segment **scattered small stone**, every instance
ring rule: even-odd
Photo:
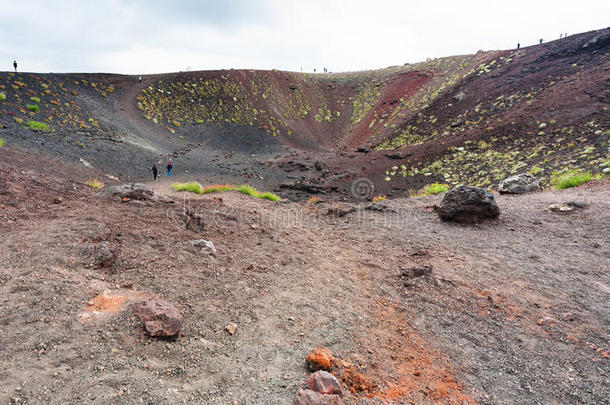
[[[405,157],[409,155],[409,153],[403,152],[392,152],[394,153],[390,153],[386,154],[386,157],[396,160],[404,159]]]
[[[500,210],[495,201],[493,194],[486,190],[476,187],[461,185],[447,192],[441,202],[440,206],[435,206],[438,216],[444,221],[451,221],[465,223],[477,223],[487,219],[496,219],[500,214]]]
[[[557,322],[557,320],[551,317],[546,316],[542,318],[541,318],[536,321],[536,324],[540,326],[553,324]]]
[[[230,324],[226,326],[226,330],[230,335],[234,335],[237,330],[238,326],[238,325],[234,323],[230,323]]]
[[[327,215],[333,215],[338,217],[342,217],[354,212],[357,210],[356,207],[352,206],[336,205],[338,206],[332,206],[327,209]]]
[[[176,307],[166,301],[158,299],[150,298],[134,303],[132,307],[132,311],[144,324],[147,333],[151,336],[158,336],[167,337],[176,335],[180,330],[183,324],[183,318]]]
[[[365,146],[361,146],[357,148],[357,152],[362,153],[370,153],[371,151],[371,149],[369,147]]]
[[[326,371],[320,370],[314,373],[308,378],[307,383],[307,389],[324,394],[344,396],[342,391],[339,383],[335,376]]]
[[[588,203],[572,201],[571,202],[552,204],[547,208],[553,212],[566,213],[571,212],[577,209],[583,209],[588,207]]]
[[[391,208],[386,204],[385,204],[378,202],[373,202],[365,207],[365,210],[379,212],[396,212],[395,210]]]
[[[194,248],[197,248],[201,250],[201,252],[207,254],[212,255],[216,255],[217,252],[213,242],[208,240],[200,239],[198,240],[191,240],[190,243]]]
[[[425,265],[421,266],[415,266],[408,269],[402,269],[400,275],[402,277],[408,279],[431,275],[433,269],[433,265]]]
[[[309,353],[306,359],[306,364],[309,369],[314,372],[320,370],[331,371],[335,360],[328,349],[323,346],[318,346]]]

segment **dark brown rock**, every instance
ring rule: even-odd
[[[340,386],[338,381],[335,376],[326,371],[320,370],[310,376],[307,381],[307,388],[313,391],[323,394],[335,395],[344,396]]]
[[[176,335],[180,330],[183,324],[183,318],[176,307],[164,300],[148,298],[133,304],[132,311],[144,324],[147,333],[151,336],[158,336],[167,337]]]
[[[311,390],[305,389],[299,389],[296,397],[293,403],[295,405],[344,405],[343,400],[337,395],[332,395],[322,394]]]
[[[450,221],[466,223],[477,223],[487,219],[496,219],[500,214],[500,210],[495,201],[493,194],[486,190],[475,187],[462,185],[447,192],[443,198],[440,205],[435,207],[437,213],[442,221]]]

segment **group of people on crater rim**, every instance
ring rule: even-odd
[[[156,164],[155,162],[150,170],[152,171],[154,181],[157,181],[158,179],[158,169]],[[173,166],[170,160],[168,163],[166,167],[167,171],[167,177],[171,177],[172,176]]]
[[[559,39],[567,38],[567,33],[561,33]],[[539,44],[542,44],[544,40],[545,39],[541,38],[539,40]],[[521,46],[520,43],[517,43],[517,49],[520,49]]]

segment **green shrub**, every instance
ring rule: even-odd
[[[197,124],[202,124],[205,122],[201,119],[198,119],[194,122]]]
[[[33,121],[26,121],[26,126],[30,129],[34,131],[48,132],[52,130],[51,129],[47,124],[41,122]]]
[[[203,192],[202,188],[200,184],[195,182],[188,182],[186,183],[173,183],[171,186],[172,189],[176,191],[187,191],[192,192],[198,194],[202,194]]]
[[[40,103],[40,98],[36,97],[30,97],[30,100],[34,102],[35,103]]]
[[[5,143],[4,139],[0,138],[0,148],[1,148],[3,147]]]
[[[95,189],[99,190],[104,187],[104,184],[101,182],[96,178],[97,179],[90,180],[85,183],[88,186]]]
[[[601,166],[606,168],[610,167],[610,159],[609,159],[605,161],[601,164]]]
[[[426,186],[422,189],[422,194],[425,195],[435,195],[440,193],[445,192],[449,189],[449,185],[445,184],[441,184],[437,182],[437,183],[430,184]]]
[[[4,93],[0,92],[0,101],[2,101],[6,100],[6,95]]]
[[[569,171],[564,173],[557,173],[552,176],[551,180],[551,184],[557,189],[564,189],[573,187],[578,186],[589,181],[593,179],[592,173],[586,172]]]
[[[35,104],[27,104],[26,106],[28,110],[38,113],[40,110],[39,106]]]

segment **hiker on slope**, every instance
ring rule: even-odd
[[[152,173],[153,173],[154,181],[157,181],[158,172],[158,168],[157,167],[154,163],[151,169]]]
[[[167,176],[170,177],[172,176],[172,171],[173,167],[171,161],[168,161],[167,168]]]

